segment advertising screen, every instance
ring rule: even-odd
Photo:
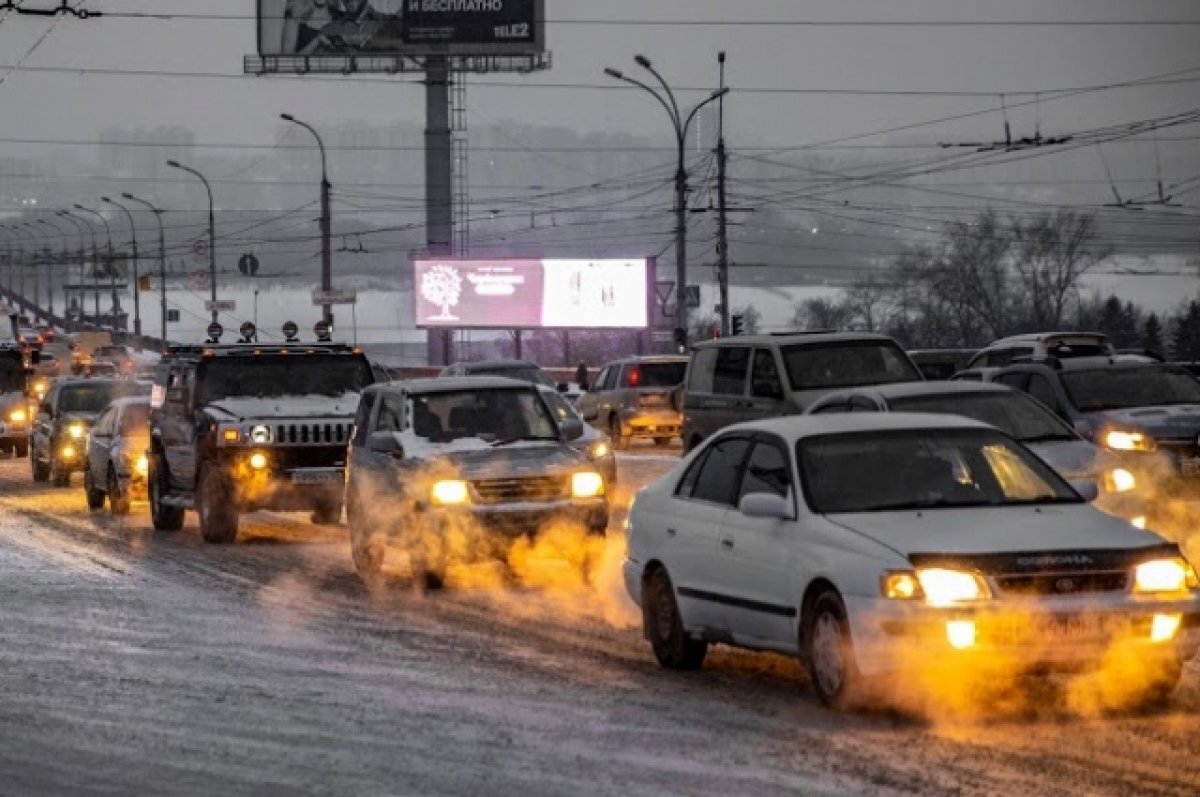
[[[651,262],[645,259],[586,260],[582,259],[480,260],[427,259],[415,261],[415,316],[418,327],[482,328],[599,328],[632,329],[648,327],[648,275]]]
[[[309,55],[520,55],[543,51],[544,0],[258,0],[258,51],[260,56]]]

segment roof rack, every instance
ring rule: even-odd
[[[342,343],[296,342],[292,343],[190,344],[168,346],[164,355],[178,357],[213,357],[284,353],[294,354],[315,353],[361,353],[361,349]]]

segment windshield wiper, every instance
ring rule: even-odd
[[[933,508],[965,508],[983,506],[993,506],[1002,505],[991,501],[980,499],[965,501],[956,501],[940,498],[918,501],[901,502],[890,504],[878,505],[852,511],[865,511],[869,512],[880,511],[890,511],[911,510]]]
[[[556,437],[533,435],[523,435],[514,437],[502,439],[491,443],[491,447],[499,447],[504,446],[518,442],[527,441],[558,441]]]

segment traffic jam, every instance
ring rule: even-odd
[[[822,332],[729,337],[695,343],[687,355],[626,358],[604,365],[583,383],[564,384],[531,362],[508,360],[453,364],[434,377],[390,370],[317,328],[318,340],[301,340],[297,325],[286,325],[282,342],[262,343],[248,321],[232,343],[215,323],[205,343],[137,353],[102,333],[23,332],[2,350],[6,508],[21,512],[23,481],[54,493],[38,514],[83,513],[69,536],[111,535],[144,554],[183,536],[212,547],[208,566],[264,545],[264,525],[274,546],[323,540],[298,566],[327,580],[355,573],[342,597],[430,618],[463,604],[492,611],[511,645],[527,630],[545,658],[604,627],[620,661],[655,661],[665,671],[696,671],[715,660],[726,691],[791,661],[797,681],[786,701],[855,714],[898,710],[907,716],[982,720],[1018,705],[1085,717],[1169,712],[1195,705],[1200,624],[1199,538],[1190,504],[1200,472],[1200,384],[1186,366],[1115,351],[1103,335],[1047,333],[1002,340],[960,359],[954,373],[923,368],[937,353],[907,351],[882,334]],[[293,590],[304,576],[275,572]],[[545,625],[575,629],[544,638]],[[680,684],[664,671],[662,689]]]

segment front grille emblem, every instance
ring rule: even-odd
[[[1057,592],[1062,593],[1069,593],[1074,592],[1077,586],[1075,579],[1063,577],[1056,580],[1054,585]]]

